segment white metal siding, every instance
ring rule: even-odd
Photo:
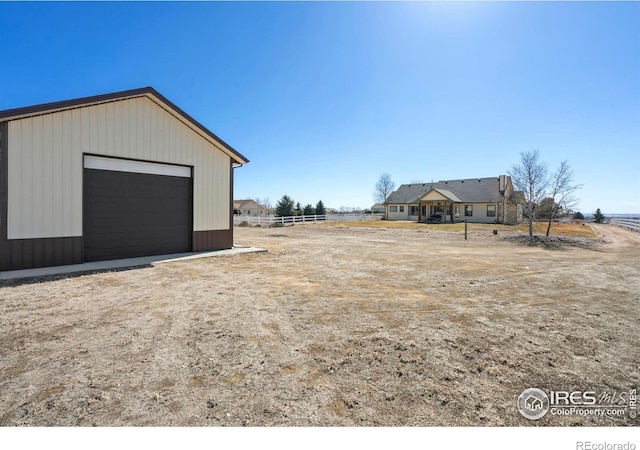
[[[93,154],[194,166],[194,231],[230,229],[230,157],[146,96],[11,121],[9,125],[8,178],[8,239],[82,236],[82,193],[83,153]]]

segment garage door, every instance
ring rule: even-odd
[[[84,261],[95,261],[191,251],[192,227],[192,196],[191,169],[186,167],[90,156],[85,156],[84,167]]]

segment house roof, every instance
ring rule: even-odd
[[[253,200],[249,199],[250,200],[234,200],[233,205],[234,209],[249,208],[266,208],[265,206],[260,204]]]
[[[93,96],[17,108],[0,111],[0,121],[13,120],[87,106],[139,97],[147,97],[181,120],[208,140],[212,142],[222,151],[231,157],[236,164],[244,164],[250,161],[236,150],[151,87],[144,87],[135,89]]]
[[[486,178],[478,178],[458,180],[446,180],[430,183],[408,184],[403,184],[395,191],[388,196],[387,203],[418,203],[419,199],[429,192],[434,190],[456,202],[497,202],[501,200],[499,177],[490,177]]]
[[[265,206],[260,204],[259,203],[252,199],[241,199],[239,200],[234,200],[234,205],[238,205],[243,206],[249,203],[252,203],[258,206]]]

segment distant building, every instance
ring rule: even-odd
[[[234,214],[260,215],[268,215],[269,212],[267,207],[251,199],[246,200],[234,200],[233,205]]]
[[[384,214],[385,212],[385,205],[381,203],[375,203],[371,208],[371,213],[374,214]]]
[[[404,184],[390,194],[385,205],[388,220],[414,220],[419,222],[452,223],[466,221],[472,223],[501,223],[510,224],[517,223],[522,217],[522,193],[514,191],[510,176],[502,175],[496,177],[441,181],[432,183]]]

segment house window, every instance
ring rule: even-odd
[[[411,216],[415,216],[418,215],[418,207],[416,206],[410,206],[410,211],[409,215]]]
[[[389,212],[397,212],[397,206],[390,206],[389,208]]]
[[[400,206],[399,208],[401,209],[398,211],[403,212],[404,212],[404,206]]]
[[[469,217],[473,216],[473,205],[465,205],[465,214],[464,212],[465,217]]]
[[[487,217],[495,217],[496,215],[496,205],[487,205]]]

